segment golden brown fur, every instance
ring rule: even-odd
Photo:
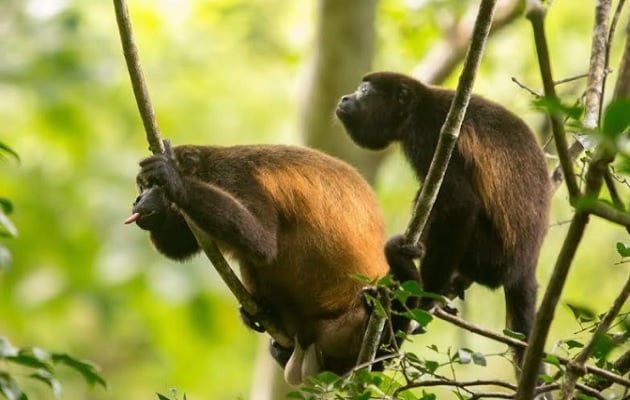
[[[177,210],[182,210],[200,227],[238,260],[243,281],[246,287],[288,334],[296,339],[295,345],[300,351],[294,351],[285,376],[294,383],[300,383],[306,375],[324,368],[340,374],[348,371],[356,361],[367,316],[360,294],[362,284],[350,276],[355,274],[376,278],[384,276],[389,270],[383,251],[385,241],[383,220],[375,197],[369,186],[355,170],[341,161],[314,150],[289,146],[256,145],[227,147],[209,146],[181,146],[174,148],[174,160],[164,156],[155,156],[142,162],[143,169],[138,178],[141,187],[157,183],[170,203],[162,217],[145,211],[147,218],[159,222],[147,224],[139,220],[138,224],[151,231],[151,238],[159,251],[171,258],[184,259],[200,249]],[[308,360],[316,360],[320,365],[301,365]],[[280,355],[278,359],[284,365],[288,356]],[[308,353],[302,361],[302,353]]]

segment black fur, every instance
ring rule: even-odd
[[[509,328],[529,336],[534,321],[537,283],[535,273],[540,248],[547,228],[550,197],[550,188],[544,156],[530,130],[522,120],[501,106],[473,95],[463,124],[461,134],[421,241],[426,251],[420,270],[425,291],[463,298],[466,289],[473,281],[492,288],[504,286]],[[453,98],[453,91],[427,86],[410,77],[401,74],[382,72],[365,75],[357,91],[341,98],[336,113],[351,137],[359,145],[373,150],[383,149],[393,142],[400,142],[404,153],[420,180],[426,176],[438,139],[440,130]],[[401,246],[401,237],[393,237],[386,246],[387,259],[392,270],[411,271],[412,263],[408,250]],[[516,349],[515,362],[520,365],[523,352]],[[422,303],[427,308],[431,303]]]

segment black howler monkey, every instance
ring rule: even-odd
[[[158,251],[169,258],[184,260],[199,251],[199,246],[182,216],[182,212],[239,261],[242,281],[248,290],[295,341],[293,349],[284,349],[272,343],[271,352],[284,368],[288,383],[299,384],[308,376],[325,369],[341,374],[354,367],[361,344],[367,313],[361,295],[362,283],[351,277],[354,273],[377,279],[389,272],[383,249],[385,244],[384,225],[379,207],[371,188],[353,168],[341,161],[317,151],[299,147],[263,145],[225,147],[185,145],[167,149],[167,153],[152,156],[142,161],[137,183],[141,192],[127,221],[149,231],[151,239]],[[254,325],[245,315],[244,322]]]
[[[535,272],[540,248],[547,229],[550,203],[550,186],[545,158],[532,133],[522,120],[501,106],[474,95],[468,107],[459,138],[421,241],[426,251],[420,270],[425,291],[460,297],[473,281],[492,288],[504,287],[508,328],[528,337],[534,321],[537,286]],[[386,148],[391,142],[400,141],[406,157],[421,181],[426,175],[446,116],[454,95],[453,91],[425,85],[410,77],[398,73],[379,72],[366,75],[355,92],[340,99],[335,113],[357,145],[376,150]],[[392,269],[412,269],[414,264],[400,236],[394,236],[386,245],[387,258]],[[523,350],[517,349],[514,354],[517,365],[522,362]]]

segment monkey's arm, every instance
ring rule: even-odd
[[[246,207],[235,197],[218,187],[192,178],[184,178],[184,186],[187,190],[187,203],[180,205],[176,200],[172,200],[184,212],[201,228],[209,235],[226,244],[248,259],[257,263],[270,264],[275,260],[277,253],[276,230],[266,226]]]
[[[267,264],[275,259],[277,252],[276,236],[274,227],[264,226],[258,218],[234,196],[219,187],[192,177],[182,176],[177,168],[175,160],[167,154],[157,154],[140,162],[141,170],[138,176],[138,182],[141,187],[149,187],[156,185],[162,188],[168,201],[172,202],[175,208],[189,216],[196,225],[210,236],[229,246],[240,255],[254,262]]]

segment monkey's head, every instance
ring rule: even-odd
[[[354,93],[342,96],[336,108],[336,114],[355,143],[368,149],[377,150],[385,148],[393,141],[400,140],[402,134],[401,129],[408,118],[412,115],[412,111],[416,105],[419,94],[423,87],[421,83],[405,75],[388,72],[377,72],[365,75],[357,89]]]
[[[169,204],[164,194],[162,187],[157,185],[144,189],[141,188],[141,192],[134,202],[132,209],[132,215],[123,222],[129,224],[135,222],[142,229],[151,231],[159,229],[163,225],[167,215]]]

